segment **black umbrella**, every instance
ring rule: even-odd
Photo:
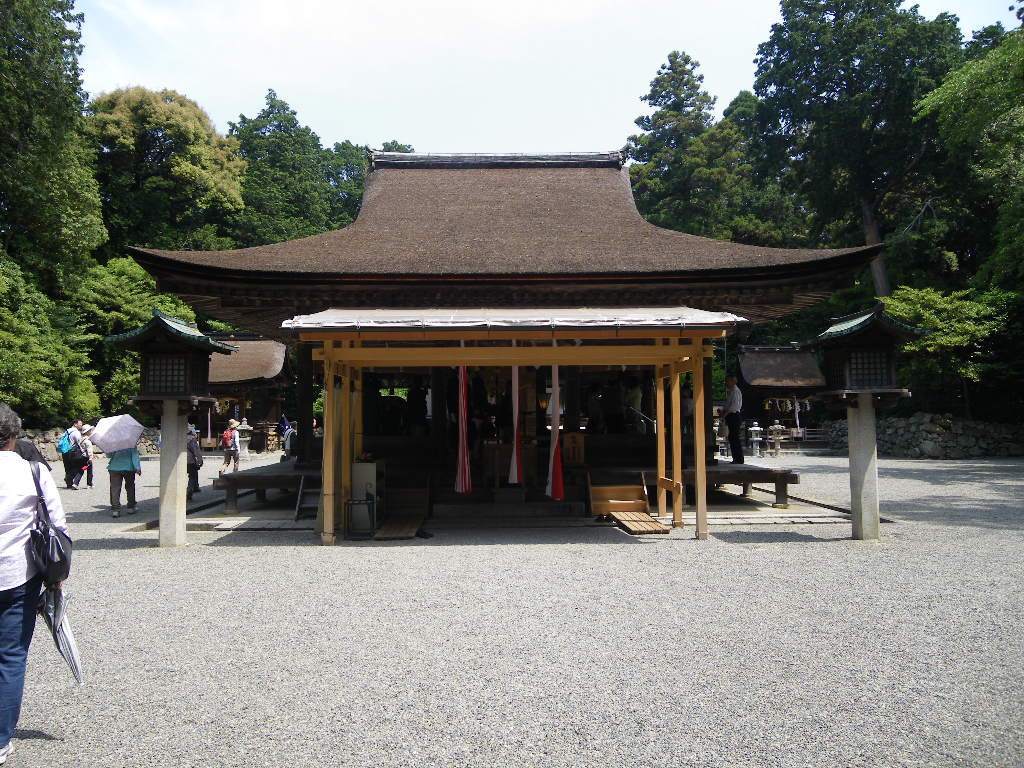
[[[38,611],[43,617],[51,633],[57,649],[68,665],[78,684],[84,684],[84,676],[80,656],[66,612],[66,608],[69,598],[61,588],[48,588],[42,593],[38,606]]]

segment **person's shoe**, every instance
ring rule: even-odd
[[[14,751],[13,742],[9,742],[6,746],[0,749],[0,765],[5,764],[10,756]]]
[[[79,486],[76,484],[72,484],[70,487],[70,489],[75,490],[79,490]]]
[[[120,509],[118,508],[113,508],[111,511],[111,516],[114,518],[118,518],[120,515]]]
[[[127,511],[129,515],[133,515],[135,514],[137,510],[135,505],[130,505],[127,507]]]

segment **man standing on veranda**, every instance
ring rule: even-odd
[[[744,464],[744,459],[742,440],[742,421],[741,414],[743,401],[741,391],[737,385],[736,376],[727,376],[726,381],[727,397],[722,413],[728,427],[729,433],[728,437],[733,464]]]

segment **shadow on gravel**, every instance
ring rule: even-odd
[[[711,537],[732,544],[789,543],[795,542],[806,543],[831,543],[841,539],[830,537],[824,538],[802,533],[781,531],[777,532],[769,531],[724,531],[722,532],[711,532]]]
[[[36,730],[31,730],[15,729],[13,735],[14,739],[27,740],[58,741],[64,741],[63,738],[53,736],[45,732]]]
[[[539,545],[588,544],[643,545],[642,537],[631,536],[615,528],[607,527],[526,528],[450,529],[433,529],[428,525],[424,528],[433,535],[428,539],[417,538],[397,541],[347,540],[339,537],[334,548],[397,548],[415,546],[419,547]],[[308,531],[230,531],[213,541],[205,542],[203,546],[222,547],[322,546],[319,536]]]
[[[156,539],[133,539],[111,538],[74,538],[73,543],[73,551],[109,550],[125,550],[156,547],[157,543]]]

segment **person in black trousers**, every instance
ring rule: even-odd
[[[729,430],[729,441],[733,464],[744,464],[742,437],[742,393],[738,386],[735,376],[727,376],[726,381],[727,398],[722,413]]]

